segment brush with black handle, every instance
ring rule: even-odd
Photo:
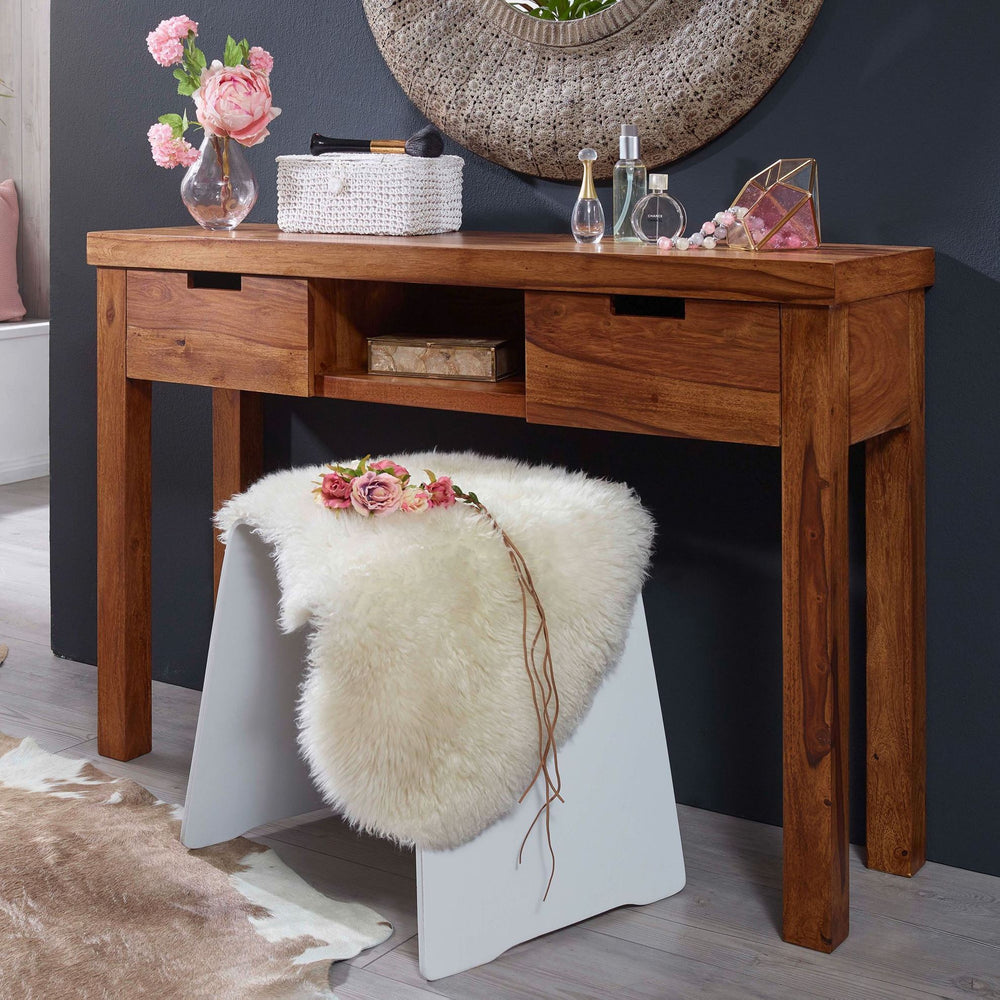
[[[401,154],[425,158],[435,158],[442,155],[444,147],[442,135],[431,125],[427,125],[406,140],[366,140],[330,138],[317,133],[313,134],[310,144],[310,153],[317,155],[325,153],[378,153]]]

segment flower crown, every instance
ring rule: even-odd
[[[480,507],[478,497],[473,493],[466,493],[456,486],[448,475],[439,477],[429,470],[424,470],[428,480],[417,485],[406,468],[389,459],[371,462],[370,455],[363,457],[355,467],[327,464],[329,471],[317,481],[313,494],[320,505],[334,510],[349,509],[367,517],[382,516],[400,511],[406,513],[420,513],[436,507],[451,507],[458,501]]]

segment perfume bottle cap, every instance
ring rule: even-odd
[[[622,124],[621,129],[621,135],[619,141],[619,153],[621,159],[630,160],[634,160],[639,159],[640,153],[640,146],[637,126],[633,124]]]
[[[668,174],[658,173],[656,174],[650,174],[648,182],[650,190],[664,192],[668,190]]]

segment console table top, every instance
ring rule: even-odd
[[[273,225],[245,225],[232,232],[209,232],[197,226],[97,232],[88,234],[87,263],[102,267],[177,270],[207,270],[304,277],[377,278],[406,282],[550,290],[661,294],[687,297],[817,304],[837,304],[926,287],[934,282],[934,253],[930,247],[826,245],[816,250],[746,252],[730,250],[658,251],[655,247],[606,241],[598,245],[577,245],[569,235],[469,232],[413,237],[387,237],[283,233]]]

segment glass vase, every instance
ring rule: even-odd
[[[187,171],[181,183],[181,197],[189,212],[198,224],[209,230],[233,230],[241,223],[254,206],[258,193],[258,184],[241,145],[227,136],[206,135],[198,159]]]

